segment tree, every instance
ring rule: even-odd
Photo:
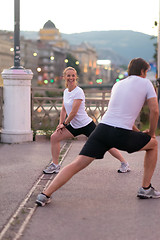
[[[155,49],[155,51],[153,57],[157,65],[157,54],[158,48],[157,50],[158,46],[157,42],[153,44],[153,45]],[[156,37],[153,36],[151,39],[155,39]]]
[[[155,48],[155,52],[153,56],[154,59],[157,65],[157,56],[158,46],[157,42],[153,44],[154,48]],[[156,27],[158,27],[158,24],[156,20],[154,23],[155,28]],[[151,39],[154,39],[158,37],[152,36]]]
[[[78,61],[74,56],[69,53],[67,53],[66,58],[68,61],[66,64],[67,67],[71,66],[72,67],[76,69],[78,75],[80,75],[80,69]]]

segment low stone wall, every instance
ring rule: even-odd
[[[2,124],[3,112],[3,87],[0,87],[0,130],[2,128]]]

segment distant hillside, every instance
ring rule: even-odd
[[[115,31],[97,31],[72,34],[62,34],[63,38],[67,40],[72,44],[79,44],[83,41],[86,41],[96,48],[98,55],[99,59],[110,59],[119,64],[120,64],[121,61],[127,64],[129,60],[135,57],[141,57],[148,61],[152,59],[154,54],[154,48],[153,43],[155,43],[156,39],[152,40],[150,35],[145,34],[138,32],[124,30],[118,31],[113,30]]]
[[[154,52],[154,48],[153,44],[158,40],[156,38],[151,40],[151,36],[143,33],[125,30],[114,30],[110,31],[98,31],[86,32],[70,34],[65,34],[61,33],[62,37],[68,41],[72,45],[78,45],[85,41],[91,44],[96,50],[98,54],[98,59],[110,59],[114,63],[119,65],[122,64],[128,64],[128,61],[135,57],[141,57],[148,61],[153,59]],[[38,32],[21,32],[21,35],[28,39],[38,39]]]
[[[26,39],[37,40],[39,39],[39,33],[35,31],[21,31],[20,34],[22,36]]]

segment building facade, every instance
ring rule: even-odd
[[[93,83],[94,84],[96,80],[96,73],[97,63],[96,65],[97,59],[97,54],[95,49],[87,43],[85,42],[84,42],[80,45],[74,46],[70,46],[70,51],[73,56],[78,59],[80,66],[81,70],[80,79],[81,77],[81,82],[82,84],[86,84]]]
[[[73,46],[69,44],[66,40],[62,39],[59,30],[56,28],[54,23],[52,23],[49,19],[44,25],[42,30],[41,28],[39,33],[41,42],[44,42],[49,44],[54,47],[57,47],[64,55],[68,53],[72,55],[72,56],[76,58],[79,65],[80,71],[81,69],[79,79],[80,79],[80,83],[83,84],[95,83],[96,79],[96,70],[97,64],[96,66],[97,58],[97,54],[95,49],[87,43],[85,42],[80,45]],[[61,63],[64,68],[65,66],[61,60],[59,60]],[[57,69],[60,68],[57,65]],[[62,59],[63,57],[59,58]]]
[[[21,38],[21,43],[20,47],[21,53],[20,58],[21,56],[21,65],[26,69],[31,69],[33,73],[32,85],[35,86],[36,86],[37,82],[38,72],[37,73],[38,59],[38,54],[37,41],[27,40],[26,40],[23,38]]]
[[[7,69],[13,66],[14,64],[14,60],[13,37],[13,33],[5,31],[0,31],[0,73],[5,69]],[[0,86],[3,86],[3,80],[1,74],[0,74]]]
[[[59,86],[63,85],[62,77],[63,71],[67,64],[66,63],[67,59],[66,58],[67,54],[69,54],[75,58],[80,70],[80,84],[88,85],[89,84],[95,84],[97,76],[97,54],[95,49],[91,45],[84,41],[82,44],[74,46],[70,45],[64,38],[63,40],[59,31],[56,27],[54,23],[49,20],[45,23],[43,27],[39,32],[39,40],[27,40],[22,37],[20,39],[20,65],[27,69],[31,69],[33,73],[32,85],[35,86],[38,84],[55,84]],[[0,31],[0,71],[2,72],[4,68],[9,68],[14,65],[14,41],[13,32]],[[0,84],[3,85],[2,78],[0,78]]]
[[[58,86],[64,85],[61,82],[62,78],[62,74],[65,67],[65,58],[66,54],[64,50],[57,47],[51,46],[53,45],[48,42],[47,42],[39,40],[37,45],[38,47],[38,68],[37,66],[38,74],[38,83],[39,85],[46,84],[54,84]]]
[[[37,71],[38,59],[38,55],[37,42],[35,41],[29,40],[25,40],[22,36],[20,39],[20,65],[25,68],[27,69],[31,69],[33,73],[33,77],[32,81],[33,85],[37,80]],[[8,69],[14,66],[14,36],[13,38],[14,33],[12,32],[4,31],[0,31],[0,71],[1,73],[4,69]],[[3,83],[2,76],[0,74],[0,84],[2,87]]]

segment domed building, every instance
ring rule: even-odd
[[[86,84],[90,81],[91,82],[95,82],[96,77],[96,68],[97,54],[95,49],[88,44],[87,43],[83,43],[80,45],[69,45],[68,41],[62,39],[60,32],[52,21],[48,20],[44,25],[42,29],[40,29],[39,36],[40,34],[39,49],[39,67],[43,70],[39,73],[41,79],[43,80],[47,78],[48,79],[52,78],[52,75],[57,79],[61,76],[63,71],[66,66],[66,64],[64,60],[68,60],[69,59],[65,59],[67,54],[68,53],[75,57],[77,60],[78,64],[80,64],[81,73],[80,77],[81,81],[81,83]]]
[[[54,23],[50,20],[49,20],[44,24],[43,28],[46,29],[52,29],[56,28]]]
[[[50,20],[48,20],[44,25],[42,29],[41,28],[39,33],[40,37],[40,40],[49,42],[50,43],[54,46],[61,48],[65,48],[65,49],[69,47],[67,41],[62,39],[60,34],[59,29],[57,29],[54,23]]]

